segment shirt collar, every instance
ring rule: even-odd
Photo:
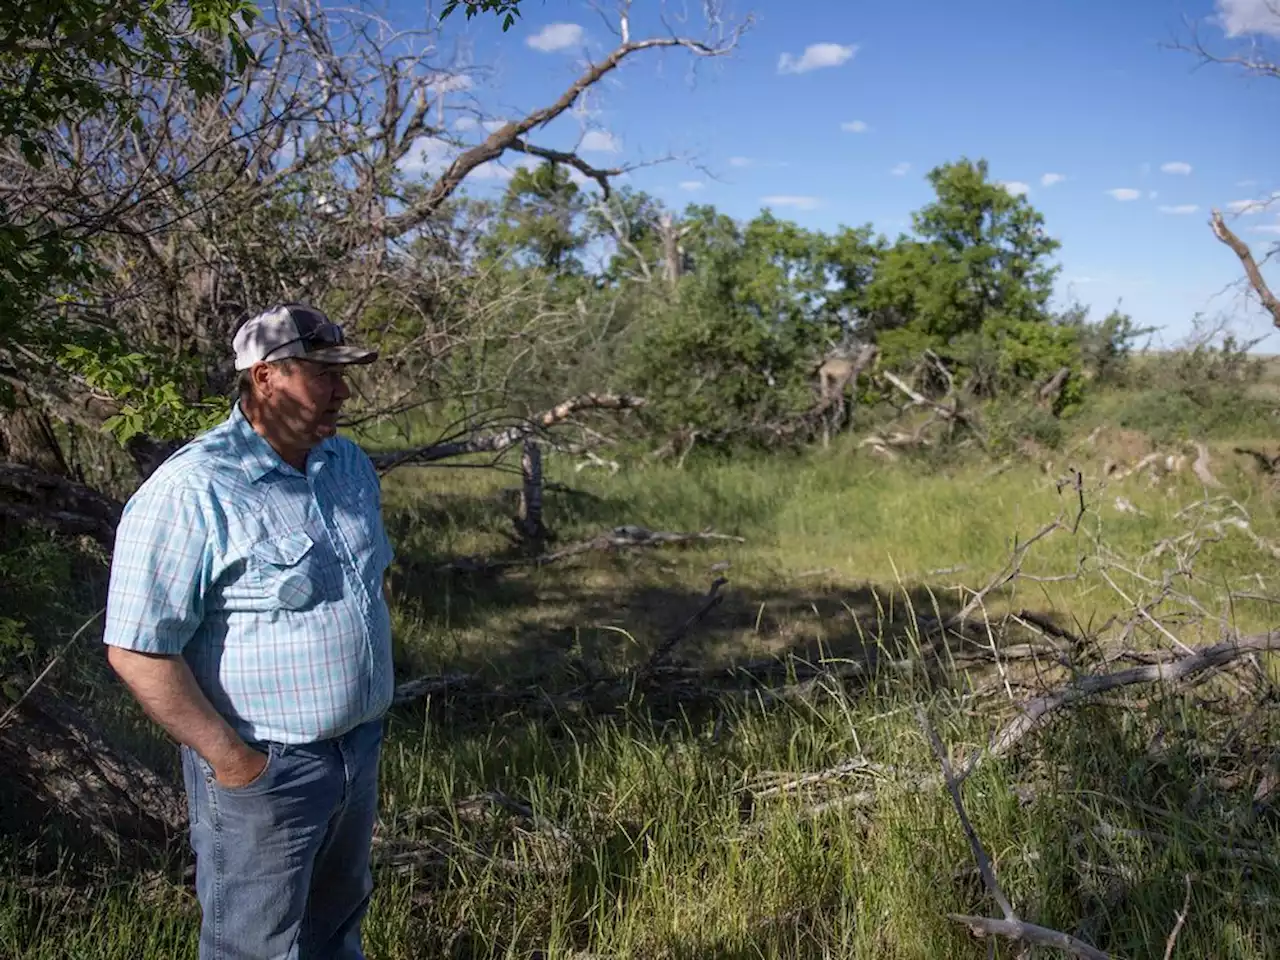
[[[231,430],[239,450],[243,468],[249,480],[254,483],[265,477],[273,471],[278,471],[287,475],[302,476],[300,472],[285,462],[268,442],[254,430],[237,401],[233,406],[229,420]],[[321,463],[328,458],[332,448],[332,438],[326,438],[313,449],[309,458],[309,466],[313,465],[319,457]]]

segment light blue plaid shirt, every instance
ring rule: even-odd
[[[210,702],[245,740],[302,743],[335,737],[386,712],[393,695],[390,620],[381,581],[393,555],[382,521],[379,479],[367,455],[347,438],[328,438],[311,451],[305,475],[286,464],[252,428],[237,404],[229,418],[173,455],[130,497],[117,530],[108,595],[105,643],[137,651],[184,656]]]

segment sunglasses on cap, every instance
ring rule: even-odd
[[[327,320],[320,320],[316,314],[309,315],[317,318],[316,326],[309,332],[276,345],[261,357],[262,361],[268,360],[270,356],[278,351],[295,343],[302,343],[307,352],[330,347],[342,346],[346,343],[342,327]],[[296,319],[298,314],[294,313]]]

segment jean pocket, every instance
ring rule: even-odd
[[[200,775],[197,756],[191,748],[183,745],[180,750],[183,778],[188,807],[188,825],[194,827],[199,823],[200,793],[203,788],[200,782]]]
[[[268,743],[266,751],[266,762],[261,770],[255,778],[247,783],[236,787],[227,786],[217,780],[212,768],[207,762],[202,761],[205,771],[206,779],[210,787],[225,795],[251,795],[263,793],[269,789],[271,778],[278,763],[278,747],[273,743]]]

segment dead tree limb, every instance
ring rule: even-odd
[[[1236,638],[1194,652],[1166,662],[1149,664],[1109,674],[1085,676],[1063,688],[1030,701],[1022,706],[1017,717],[1005,725],[995,737],[988,754],[999,758],[1008,753],[1027,735],[1044,724],[1056,711],[1085,699],[1117,688],[1141,683],[1182,681],[1203,671],[1225,665],[1247,655],[1280,649],[1280,630],[1267,633]],[[966,776],[976,764],[971,764]]]
[[[395,467],[409,464],[420,465],[472,454],[500,453],[514,446],[535,432],[560,424],[576,413],[589,410],[609,410],[622,411],[642,408],[646,402],[644,397],[589,393],[570,398],[515,425],[496,431],[468,435],[458,440],[446,441],[410,449],[374,455],[371,459],[379,473],[385,473]]]
[[[998,919],[951,914],[950,919],[963,923],[978,936],[997,935],[1031,944],[1053,947],[1087,960],[1108,960],[1108,955],[1070,935],[1021,920],[997,882],[989,859],[966,812],[957,782],[940,739],[930,723],[922,707],[917,707],[917,716],[942,770],[945,782],[983,880],[989,892],[1004,914],[1004,919]]]
[[[728,581],[723,577],[717,577],[699,608],[692,614],[665,640],[656,648],[648,660],[635,674],[637,682],[644,680],[660,665],[664,662],[678,643],[717,606],[724,600],[719,591]]]
[[[1276,326],[1280,328],[1280,303],[1268,286],[1250,249],[1225,223],[1220,211],[1214,209],[1211,216],[1211,227],[1216,237],[1233,251],[1242,264],[1250,284],[1265,308],[1271,315]]]

